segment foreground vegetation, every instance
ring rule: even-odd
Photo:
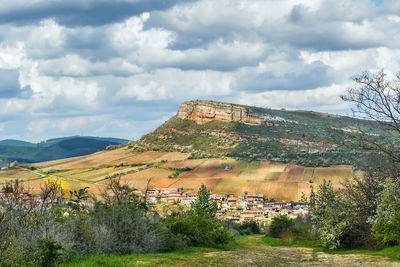
[[[171,266],[215,265],[222,266],[240,266],[244,261],[235,261],[234,255],[246,255],[242,257],[248,260],[252,260],[255,265],[258,260],[264,265],[268,264],[272,266],[299,265],[312,263],[314,266],[323,265],[330,265],[324,261],[325,257],[332,255],[330,264],[337,264],[349,257],[349,261],[354,264],[359,263],[365,263],[369,262],[372,266],[381,266],[390,265],[389,260],[394,261],[400,261],[400,247],[395,247],[378,251],[364,250],[326,250],[315,241],[286,241],[280,238],[265,237],[264,235],[250,235],[248,236],[237,236],[234,240],[223,246],[211,248],[201,247],[192,247],[177,249],[168,253],[135,254],[123,256],[110,256],[102,255],[74,257],[65,262],[60,266],[158,266],[156,265]],[[306,254],[310,257],[301,257],[301,254]],[[369,257],[366,255],[378,256],[380,257]],[[299,260],[295,265],[293,260]],[[293,259],[285,258],[288,256],[293,257]],[[283,248],[293,248],[293,250]],[[286,253],[281,255],[278,253]]]
[[[82,202],[88,199],[86,188],[71,193],[72,201],[65,203],[58,197],[62,194],[60,184],[53,180],[48,181],[41,195],[41,203],[27,203],[19,199],[19,192],[23,190],[18,182],[6,184],[2,190],[3,196],[0,200],[0,266],[51,266],[70,257],[82,255],[125,255],[135,253],[148,253],[163,252],[190,246],[208,246],[215,247],[225,244],[231,240],[232,236],[227,227],[219,222],[216,217],[216,204],[209,201],[210,194],[204,185],[199,192],[198,199],[192,203],[192,207],[187,211],[181,211],[164,218],[160,218],[157,213],[150,211],[145,201],[136,194],[134,189],[122,184],[118,178],[109,181],[108,188],[103,193],[102,201],[93,202],[93,207]]]

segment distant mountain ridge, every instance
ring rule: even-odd
[[[116,138],[106,137],[76,136],[72,136],[70,137],[64,137],[51,139],[37,143],[32,143],[19,140],[10,139],[2,140],[0,142],[0,165],[5,165],[12,161],[16,160],[22,163],[28,163],[46,161],[85,155],[106,149],[107,146],[124,144],[129,142],[129,140]]]
[[[212,101],[197,100],[182,103],[176,115],[162,125],[153,132],[146,135],[135,144],[136,150],[141,151],[150,150],[190,152],[192,158],[205,158],[226,156],[240,158],[248,160],[268,160],[282,162],[293,162],[305,166],[354,165],[366,152],[345,145],[350,135],[357,132],[358,127],[375,134],[381,130],[372,122],[348,117],[310,111],[298,111],[278,110]]]

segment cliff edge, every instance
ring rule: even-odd
[[[263,119],[263,115],[258,108],[243,105],[233,104],[211,101],[196,100],[182,103],[177,113],[177,117],[181,119],[191,120],[199,124],[203,124],[207,122],[216,120],[228,122],[232,121],[239,122],[252,125],[260,125]]]

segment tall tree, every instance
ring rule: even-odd
[[[386,72],[382,70],[372,73],[366,71],[354,78],[356,85],[348,90],[346,94],[341,96],[343,100],[354,104],[353,112],[356,117],[369,120],[371,123],[369,128],[365,128],[359,127],[358,132],[354,135],[353,140],[356,145],[368,150],[379,156],[379,164],[392,163],[400,163],[400,72],[394,77],[390,78]],[[399,174],[399,169],[395,168],[396,174]],[[387,168],[387,166],[382,166],[381,170]]]

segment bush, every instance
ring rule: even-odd
[[[282,236],[294,231],[295,221],[287,216],[285,215],[279,215],[281,216],[274,217],[271,222],[268,232],[269,236],[277,238],[278,237],[282,237]]]
[[[226,226],[219,222],[216,216],[217,206],[215,202],[210,202],[210,194],[203,184],[199,191],[197,199],[193,202],[189,211],[180,213],[175,213],[164,219],[164,224],[170,232],[172,239],[182,246],[215,246],[226,243],[232,239],[232,236],[229,232]]]
[[[164,224],[172,235],[172,238],[177,242],[177,246],[209,246],[214,247],[226,243],[231,240],[232,237],[227,228],[227,227],[220,223],[217,218],[213,218],[196,214],[191,211],[181,214],[174,214],[168,217],[164,220]]]
[[[394,213],[385,223],[375,227],[375,235],[376,239],[382,243],[380,244],[393,245],[399,245],[400,243],[400,202],[396,202],[398,203],[395,203],[393,208],[394,212],[392,213]]]
[[[35,254],[37,261],[36,263],[40,266],[54,266],[56,262],[60,257],[61,255],[60,250],[64,249],[63,248],[61,244],[53,240],[47,239],[41,239],[37,240],[37,249],[35,252]]]
[[[239,231],[242,235],[259,234],[261,233],[261,230],[259,226],[255,221],[250,221],[252,222],[246,222],[240,225],[239,227]]]

